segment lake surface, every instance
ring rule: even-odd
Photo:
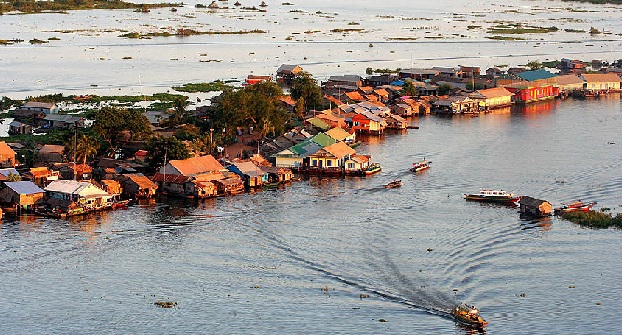
[[[149,13],[137,13],[130,10],[71,11],[65,14],[3,15],[0,19],[0,39],[23,39],[23,43],[0,47],[0,94],[15,99],[54,93],[114,95],[124,94],[139,95],[171,90],[172,86],[190,82],[209,82],[217,79],[242,81],[248,74],[273,75],[281,64],[298,64],[322,81],[332,75],[349,74],[365,75],[365,68],[450,67],[460,65],[481,67],[482,71],[493,66],[517,66],[533,60],[558,60],[565,57],[587,61],[598,59],[609,61],[619,59],[622,51],[622,6],[608,5],[597,6],[575,2],[518,0],[508,4],[486,0],[391,1],[390,5],[376,1],[297,1],[291,6],[282,5],[282,1],[268,1],[267,12],[248,11],[233,6],[233,1],[217,3],[230,9],[211,10],[194,8],[199,1],[192,0],[174,13],[167,9],[154,9]],[[555,33],[506,35],[525,39],[520,41],[497,41],[486,38],[497,34],[487,32],[487,28],[512,24],[536,27],[558,27]],[[130,39],[118,37],[125,33],[176,32],[180,27],[199,31],[234,32],[258,29],[267,32],[260,34],[201,35],[183,37],[157,37],[149,39]],[[59,39],[33,45],[27,42],[35,38],[40,40]],[[248,8],[260,3],[240,1]],[[603,34],[589,35],[592,26]]]
[[[615,334],[619,328],[618,317],[622,299],[621,230],[590,230],[555,217],[535,221],[521,219],[517,208],[466,202],[461,195],[483,188],[498,188],[551,201],[554,205],[578,199],[594,201],[619,213],[622,203],[622,107],[619,94],[591,101],[553,101],[471,117],[424,117],[412,120],[421,129],[371,139],[356,149],[369,154],[384,167],[381,173],[368,178],[325,179],[311,178],[281,189],[199,202],[169,200],[70,220],[36,218],[4,219],[0,228],[0,274],[4,283],[0,300],[2,334],[142,333],[163,334],[197,333],[224,334],[468,334],[473,333],[456,325],[444,312],[460,300],[478,306],[489,323],[489,334]],[[424,157],[432,161],[432,168],[421,174],[407,172],[412,162]],[[177,307],[164,310],[153,305],[158,300],[176,301]],[[403,179],[403,187],[388,190],[382,186],[393,179]]]

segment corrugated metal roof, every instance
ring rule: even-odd
[[[45,189],[45,191],[64,193],[71,194],[78,194],[92,185],[91,183],[82,181],[66,180],[57,180],[51,182]],[[97,189],[102,192],[95,192],[97,193],[101,193],[101,195],[108,195],[104,190]],[[93,185],[92,187],[98,188]]]
[[[585,80],[587,82],[604,82],[602,83],[611,82],[621,82],[622,80],[617,74],[613,73],[608,73],[604,74],[582,74],[582,76]]]
[[[15,156],[16,153],[7,145],[5,141],[1,141],[0,144],[0,155],[4,155]]]
[[[349,133],[343,129],[338,127],[336,127],[327,131],[326,134],[332,138],[338,141],[342,141],[351,135]]]
[[[527,71],[517,74],[517,76],[524,80],[531,81],[551,78],[556,76],[556,74],[551,73],[548,71],[544,69],[537,69],[539,70]]]
[[[514,94],[503,87],[493,87],[495,88],[484,89],[476,91],[488,99],[493,98],[506,96],[510,96],[514,95]]]
[[[318,144],[322,147],[325,147],[333,144],[337,142],[334,138],[331,137],[324,133],[318,133],[317,135],[311,138],[312,141]]]
[[[179,171],[183,175],[188,176],[207,172],[223,170],[224,168],[214,157],[210,155],[189,158],[184,160],[172,160],[168,162]],[[164,172],[162,168],[160,172]]]
[[[336,157],[340,159],[348,155],[353,155],[357,152],[356,151],[343,142],[338,142],[336,143],[331,145],[324,148],[324,150],[325,150],[330,153]]]
[[[13,182],[5,182],[5,185],[11,189],[15,192],[19,194],[29,194],[44,193],[45,191],[40,188],[32,182],[30,181],[17,181]]]
[[[19,172],[14,168],[2,168],[4,169],[0,169],[0,174],[1,174],[8,178],[10,174],[16,175],[19,176]]]

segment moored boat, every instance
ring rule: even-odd
[[[402,181],[400,180],[394,180],[385,185],[385,188],[397,188],[402,186]]]
[[[431,161],[427,161],[424,157],[424,160],[417,162],[413,163],[413,165],[410,169],[411,172],[415,172],[416,173],[427,169],[430,168]]]
[[[514,203],[520,199],[520,197],[516,196],[512,193],[507,192],[502,190],[495,190],[481,189],[478,193],[470,194],[464,194],[466,200],[469,201],[492,202],[507,203]]]
[[[371,175],[377,173],[381,171],[381,167],[379,163],[373,163],[366,168],[364,172],[365,175]]]
[[[559,207],[554,209],[554,213],[557,215],[570,212],[582,211],[586,212],[590,210],[593,206],[597,204],[597,202],[583,203],[582,201],[578,200],[578,201],[567,204],[563,204]]]
[[[480,315],[478,309],[462,304],[461,305],[457,305],[452,309],[450,313],[454,318],[458,322],[467,326],[472,327],[478,329],[483,329],[488,323]]]

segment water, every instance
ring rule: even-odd
[[[622,279],[619,269],[621,234],[616,230],[589,230],[554,217],[537,221],[521,220],[515,208],[464,202],[462,194],[484,188],[499,188],[547,200],[554,204],[580,199],[619,211],[622,204],[622,152],[620,95],[599,100],[547,102],[475,117],[426,117],[413,120],[421,129],[372,139],[356,149],[381,163],[384,171],[370,178],[312,179],[281,189],[196,203],[177,201],[133,206],[125,210],[66,220],[36,218],[4,219],[0,228],[0,273],[4,283],[0,297],[0,333],[15,334],[135,333],[286,334],[328,333],[357,334],[470,334],[447,317],[446,310],[459,300],[477,305],[489,323],[489,334],[617,333]],[[0,38],[62,38],[44,45],[20,44],[0,47],[0,92],[12,98],[51,93],[86,94],[139,94],[169,90],[172,85],[195,81],[244,78],[248,74],[272,74],[283,63],[297,63],[320,79],[333,74],[362,74],[366,67],[381,68],[474,65],[484,68],[500,64],[519,65],[531,60],[568,58],[613,60],[620,57],[620,7],[549,1],[518,1],[508,5],[486,1],[440,2],[393,1],[392,6],[370,1],[309,1],[289,7],[268,0],[268,13],[198,10],[193,1],[174,14],[164,9],[145,14],[128,11],[89,11],[64,14],[4,15],[0,19]],[[484,29],[467,29],[466,25],[492,26],[495,20],[527,22],[532,25],[560,27],[555,34],[521,36],[527,41],[503,42],[486,40]],[[128,40],[117,37],[125,31],[158,31],[180,27],[221,30],[265,29],[270,33],[259,35],[222,35]],[[407,171],[412,162],[425,157],[433,162],[430,170],[416,176]],[[568,28],[589,30],[591,26],[611,32],[596,36],[561,31]],[[333,28],[364,28],[366,33],[331,34]],[[161,309],[152,304],[160,299],[178,302],[174,309]],[[402,188],[387,190],[382,186],[392,179],[403,179]],[[417,37],[415,41],[394,41],[392,37]],[[425,38],[441,34],[443,39]]]
[[[234,10],[231,0],[220,5],[229,5],[232,9],[211,10],[193,8],[197,1],[191,1],[174,14],[167,9],[155,9],[148,13],[136,13],[130,10],[115,10],[71,11],[65,14],[3,15],[0,21],[0,39],[20,38],[26,42],[0,47],[0,94],[15,98],[59,93],[112,95],[127,94],[137,95],[168,91],[173,86],[189,82],[204,82],[216,80],[243,80],[248,74],[273,75],[281,64],[299,64],[321,81],[334,74],[364,74],[366,68],[399,68],[467,65],[485,68],[502,65],[517,66],[533,60],[558,60],[564,57],[589,61],[596,59],[611,61],[618,59],[622,48],[619,37],[622,32],[622,8],[612,5],[596,6],[588,4],[538,0],[534,1],[521,0],[506,4],[490,1],[392,1],[390,7],[378,1],[305,1],[286,7],[279,1],[268,1],[267,13]],[[560,28],[556,33],[518,35],[524,41],[492,41],[485,29],[501,24],[513,24]],[[185,37],[161,37],[149,39],[126,39],[118,36],[128,32],[174,32],[181,27],[201,31],[238,31],[260,29],[268,33],[239,35],[201,35]],[[44,41],[51,37],[60,38],[41,45],[32,45],[27,42],[34,37]],[[360,32],[340,33],[332,29],[364,29]],[[588,34],[591,26],[606,33],[597,35]],[[563,29],[583,30],[581,34]]]
[[[457,300],[477,305],[490,323],[487,329],[490,334],[617,333],[622,275],[618,269],[622,234],[617,230],[590,230],[555,217],[538,220],[521,220],[517,208],[466,202],[461,195],[483,187],[503,189],[548,200],[554,204],[579,198],[620,212],[622,184],[621,103],[619,94],[592,101],[555,101],[474,117],[424,117],[412,120],[421,128],[401,134],[389,134],[359,146],[358,152],[369,153],[384,166],[382,173],[368,178],[325,179],[311,178],[285,188],[195,203],[182,201],[142,205],[68,221],[30,217],[3,220],[0,232],[0,273],[5,284],[0,297],[0,321],[3,333],[17,334],[130,333],[196,333],[247,334],[284,333],[401,334],[405,333],[464,334],[471,332],[456,325],[445,312]],[[432,161],[432,168],[416,176],[407,171],[411,163],[424,157]],[[174,309],[161,309],[152,304],[160,299],[178,302]],[[399,189],[385,189],[382,185],[399,177],[405,184]]]

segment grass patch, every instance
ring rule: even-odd
[[[193,93],[200,92],[225,91],[224,90],[232,88],[232,86],[228,85],[221,81],[217,81],[219,80],[209,83],[187,83],[181,86],[174,86],[173,89],[179,92]]]
[[[563,30],[566,32],[573,33],[583,33],[587,32],[585,30],[577,29],[568,28]]]
[[[489,39],[496,40],[513,41],[516,41],[525,40],[524,38],[518,37],[502,36],[496,35],[494,36],[488,36],[485,38]]]
[[[612,227],[622,229],[622,213],[618,213],[615,217],[611,213],[607,213],[600,211],[591,210],[587,212],[575,212],[563,213],[561,216],[562,218],[567,220],[578,224],[582,226],[586,226],[592,228],[608,228]]]
[[[333,29],[329,32],[336,33],[341,33],[356,32],[360,32],[364,30],[365,29],[359,28],[336,28],[338,29]]]
[[[495,27],[489,28],[487,32],[491,34],[536,34],[557,32],[559,29],[556,27],[523,27],[519,25],[513,26],[500,25]]]
[[[252,34],[261,34],[266,33],[266,31],[257,29],[252,30],[230,31],[199,31],[192,29],[185,28],[181,28],[176,31],[172,33],[170,32],[156,32],[143,34],[136,32],[131,32],[119,35],[119,37],[135,39],[149,39],[153,37],[166,37],[175,36],[182,37],[194,35],[229,35]]]

